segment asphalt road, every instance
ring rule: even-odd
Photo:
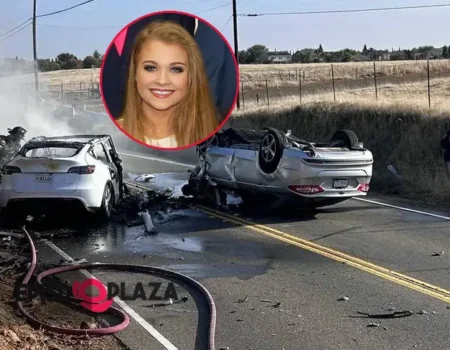
[[[450,221],[355,200],[312,212],[272,213],[254,211],[231,218],[193,208],[176,210],[153,218],[158,233],[145,235],[143,226],[130,227],[111,223],[105,227],[80,231],[68,237],[53,237],[52,242],[70,256],[94,262],[126,263],[162,267],[188,275],[203,284],[213,296],[217,311],[216,340],[217,349],[392,349],[434,349],[449,348],[450,310],[450,296],[446,296],[446,291],[429,293],[393,274],[390,270],[450,290],[450,270],[449,243]],[[177,285],[176,289],[179,299],[188,295],[188,302],[159,307],[148,306],[162,301],[126,300],[127,304],[153,327],[152,333],[161,335],[177,349],[200,349],[205,333],[205,305],[196,293]],[[187,167],[180,164],[162,162],[135,156],[123,155],[125,170],[130,181],[137,174],[152,173],[157,176],[145,186],[179,188],[187,177]],[[164,349],[158,340],[133,319],[130,326],[116,335],[132,349]],[[138,281],[148,284],[160,279],[140,274],[93,271],[94,275],[103,281],[126,282],[131,295],[133,286]],[[414,311],[408,318],[374,319],[362,317],[357,312],[377,314],[406,310]],[[61,259],[54,250],[44,245],[39,251],[40,256],[52,260]],[[190,162],[194,157],[171,154],[172,162]],[[367,265],[366,261],[386,269],[385,273]],[[165,281],[157,294],[162,295],[167,287]],[[304,248],[305,242],[316,243],[312,248]],[[340,252],[350,256],[336,259]],[[443,256],[432,256],[434,252],[443,252]],[[352,264],[352,257],[362,259]]]

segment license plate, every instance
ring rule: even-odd
[[[346,188],[348,185],[348,180],[346,179],[337,179],[333,181],[333,188]]]
[[[36,175],[35,178],[35,182],[38,183],[51,183],[53,179],[53,176],[51,175]]]

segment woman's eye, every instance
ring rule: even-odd
[[[156,69],[156,67],[152,66],[144,66],[144,69],[148,71],[152,71]]]
[[[181,73],[185,70],[181,67],[175,67],[174,66],[173,71],[177,73]]]

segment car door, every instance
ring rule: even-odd
[[[102,157],[101,161],[107,166],[114,189],[116,200],[118,199],[119,192],[120,188],[119,185],[120,181],[119,174],[119,170],[116,165],[113,161],[110,154],[110,147],[109,147],[107,142],[100,142],[99,144],[98,142],[99,148],[99,153],[100,153]],[[100,152],[100,148],[101,146],[101,150]]]

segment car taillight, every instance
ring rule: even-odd
[[[13,166],[5,166],[5,168],[3,170],[3,174],[7,175],[11,175],[17,173],[21,173],[21,169],[19,167]]]
[[[369,184],[360,184],[357,189],[359,191],[364,192],[368,192],[369,190]]]
[[[299,193],[306,194],[314,194],[319,193],[324,191],[324,190],[321,186],[317,185],[291,185],[287,187],[292,191]]]
[[[89,166],[87,166],[73,167],[68,170],[68,173],[83,174],[91,174],[94,172],[95,168],[94,164]]]

